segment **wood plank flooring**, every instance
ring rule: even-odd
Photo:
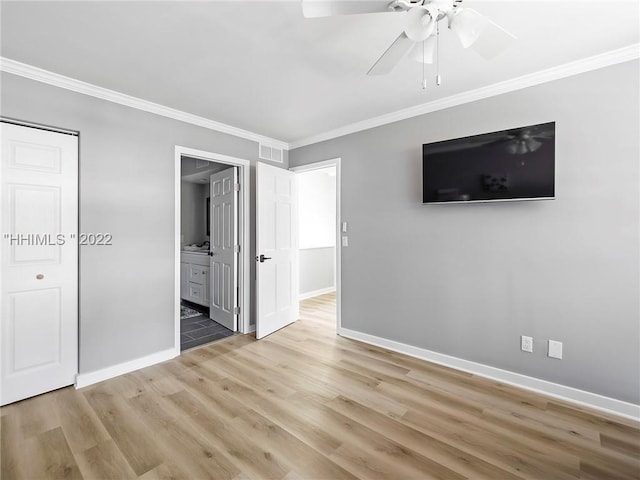
[[[258,342],[250,335],[238,335],[184,353],[179,358],[79,390],[69,387],[1,408],[1,479],[230,479],[495,479],[640,479],[640,424],[591,410],[336,336],[333,294],[303,301],[300,321]]]

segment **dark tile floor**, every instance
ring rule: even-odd
[[[207,308],[192,303],[183,301],[182,304],[204,313],[199,316],[181,320],[181,352],[194,347],[230,336],[235,333],[212,320],[208,316]]]

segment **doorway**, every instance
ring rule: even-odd
[[[183,349],[191,348],[224,337],[225,327],[232,332],[248,333],[250,328],[249,301],[249,160],[177,146],[175,153],[175,236],[175,342],[176,355]],[[218,231],[212,223],[223,217],[217,213],[231,212],[223,218],[231,221],[226,227],[231,244],[220,245],[220,236],[215,236]],[[225,265],[223,258],[230,258]]]
[[[324,317],[326,321],[335,314],[334,325],[339,333],[341,322],[341,249],[348,244],[348,226],[341,218],[340,191],[340,158],[328,160],[291,168],[296,173],[298,185],[299,233],[299,296],[302,316],[310,308],[321,307],[325,312]]]

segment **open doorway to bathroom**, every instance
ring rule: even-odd
[[[176,347],[183,351],[225,338],[239,332],[245,332],[248,324],[247,309],[242,307],[246,301],[246,258],[242,251],[246,240],[245,229],[247,198],[241,191],[248,178],[248,161],[176,146],[176,271],[177,275],[176,282]]]
[[[211,177],[215,174],[237,167],[215,162],[183,156],[181,160],[181,220],[180,297],[181,301],[180,324],[180,345],[182,351],[233,335],[235,331],[217,320],[211,309],[213,273],[210,264],[211,232]]]

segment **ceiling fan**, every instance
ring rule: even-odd
[[[439,30],[439,22],[446,19],[448,27],[455,33],[464,48],[470,47],[487,60],[491,59],[510,46],[516,37],[478,12],[470,8],[462,7],[462,0],[302,0],[303,14],[305,18],[323,17],[338,15],[361,14],[386,12],[393,13],[405,13],[404,29],[395,40],[369,70],[367,75],[381,75],[389,73],[407,54],[423,64],[437,62]],[[427,87],[423,67],[423,88]],[[440,85],[440,75],[437,71],[436,84]]]

